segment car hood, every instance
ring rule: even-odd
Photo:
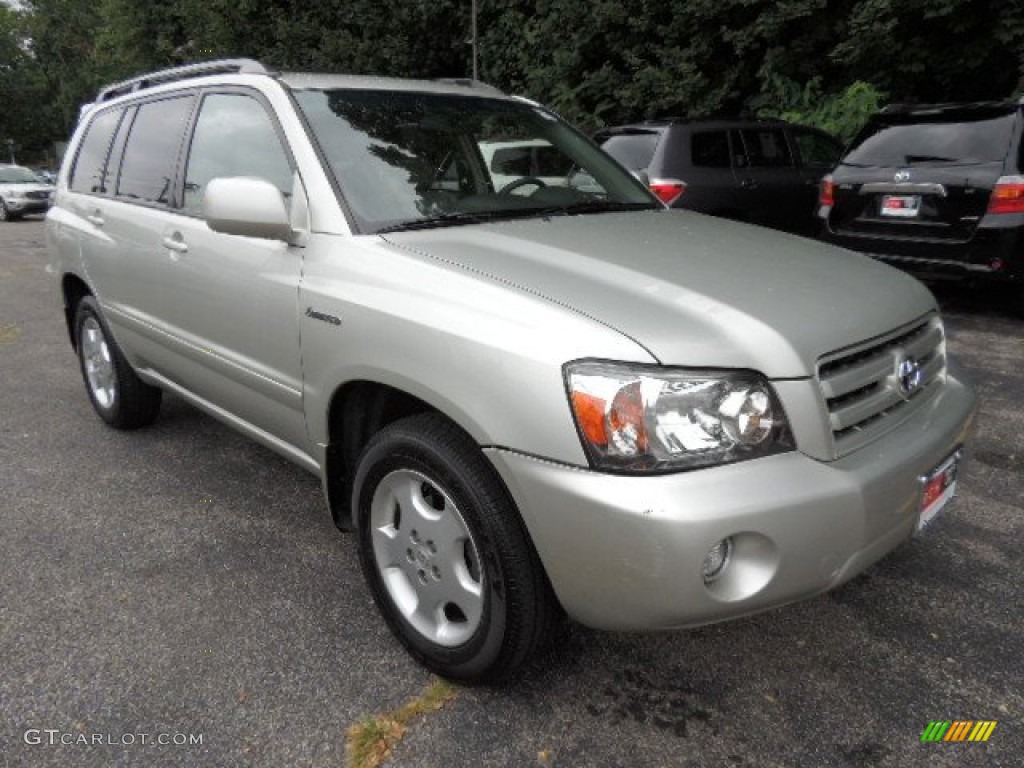
[[[685,211],[654,211],[556,217],[392,233],[382,237],[399,248],[543,296],[612,327],[644,346],[663,365],[756,369],[773,379],[813,376],[819,356],[893,330],[935,309],[934,297],[917,280],[868,258],[804,238]]]
[[[54,186],[41,183],[14,183],[0,182],[0,194],[9,195],[13,193],[21,194],[26,192],[43,191],[49,193],[54,191]]]

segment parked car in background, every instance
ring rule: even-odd
[[[0,221],[15,220],[28,213],[41,213],[47,211],[52,203],[55,189],[53,185],[41,181],[33,171],[25,167],[8,164],[0,164]]]
[[[628,169],[645,174],[655,195],[671,206],[750,222],[807,235],[815,230],[815,206],[820,178],[834,167],[843,151],[840,141],[819,129],[777,121],[748,120],[664,119],[602,129],[594,139]]]
[[[1020,287],[1020,307],[1024,310],[1024,159],[1022,103],[985,103],[888,106],[871,118],[855,138],[835,171],[822,180],[820,202],[821,235],[827,240],[870,255],[923,276],[950,279],[1005,282]]]
[[[113,429],[137,429],[154,422],[166,389],[319,476],[337,526],[354,531],[362,570],[385,621],[413,656],[439,674],[475,682],[507,678],[552,636],[563,612],[592,627],[616,630],[674,629],[715,622],[780,606],[839,586],[916,533],[951,501],[975,414],[975,391],[946,352],[943,324],[933,297],[915,278],[813,241],[666,208],[633,175],[549,110],[482,84],[269,71],[254,60],[208,62],[145,75],[102,90],[69,144],[46,231],[69,334],[92,408]],[[489,168],[500,149],[515,149],[510,159],[497,183]]]

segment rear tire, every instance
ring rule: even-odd
[[[372,437],[359,459],[354,482],[360,562],[374,598],[389,627],[414,658],[439,675],[466,683],[498,682],[511,676],[546,643],[562,614],[509,493],[474,441],[451,422],[436,414],[421,414],[394,422]]]
[[[162,398],[162,391],[145,383],[138,377],[117,345],[100,311],[98,303],[93,296],[84,296],[77,305],[74,325],[76,345],[81,370],[89,398],[98,415],[109,425],[117,429],[130,430],[150,425],[157,418]]]

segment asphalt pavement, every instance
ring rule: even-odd
[[[43,225],[39,219],[0,226],[0,766],[345,766],[346,729],[369,715],[393,710],[423,692],[433,678],[409,659],[378,617],[358,568],[354,538],[332,527],[315,478],[171,396],[154,428],[122,434],[103,426],[89,405],[63,323],[55,277],[47,272]],[[574,626],[556,648],[532,665],[521,680],[504,688],[462,688],[444,708],[413,721],[386,764],[398,768],[465,766],[580,766],[638,768],[649,766],[1018,766],[1024,764],[1024,587],[1024,323],[983,292],[942,290],[951,352],[971,371],[983,397],[977,440],[956,501],[928,530],[834,593],[751,618],[686,632],[650,635],[601,633]],[[996,721],[986,743],[920,742],[930,721]]]

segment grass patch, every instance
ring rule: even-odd
[[[16,341],[21,336],[21,328],[15,324],[5,324],[0,326],[0,343],[8,343]]]
[[[396,745],[402,740],[410,722],[417,717],[440,709],[456,696],[457,689],[445,681],[436,678],[419,697],[411,700],[393,712],[371,716],[349,727],[347,731],[346,748],[348,768],[378,768],[391,754]]]

